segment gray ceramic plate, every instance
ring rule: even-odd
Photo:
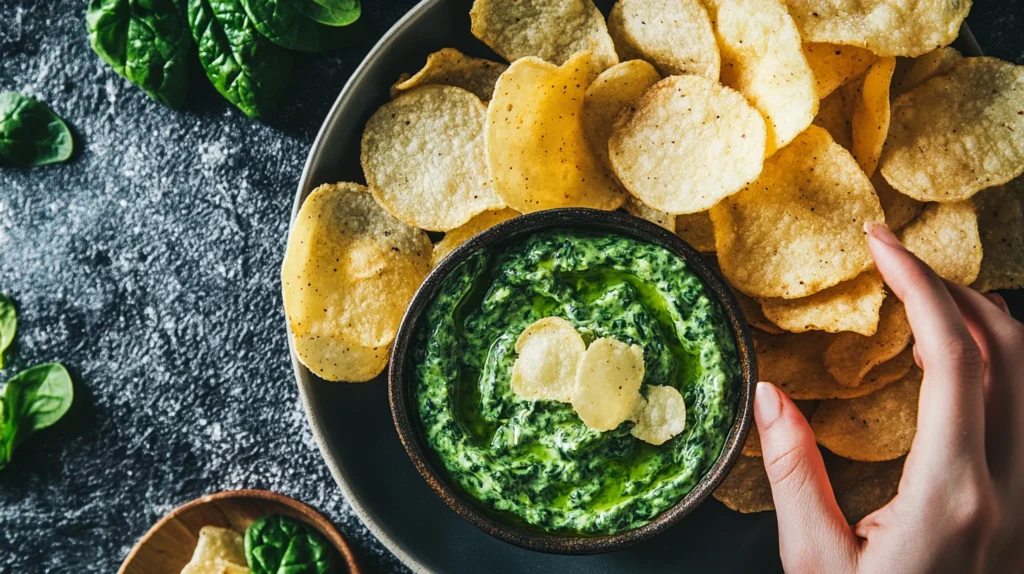
[[[366,384],[326,383],[300,365],[292,352],[292,360],[304,407],[321,452],[342,492],[361,519],[391,552],[414,571],[463,572],[518,572],[522,571],[581,572],[694,571],[699,572],[780,571],[774,513],[738,515],[711,498],[672,528],[650,540],[615,553],[592,556],[556,556],[527,551],[490,537],[457,515],[429,487],[411,463],[397,436],[388,404],[386,375]],[[364,182],[359,164],[360,135],[367,118],[389,98],[389,88],[402,72],[416,72],[431,52],[451,45],[471,55],[500,59],[470,34],[469,10],[473,0],[424,0],[387,33],[351,77],[330,112],[309,155],[294,204],[292,220],[306,195],[320,183],[342,181]],[[967,54],[980,53],[968,32],[962,36],[959,48]],[[596,2],[604,10],[612,2]]]

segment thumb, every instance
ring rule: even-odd
[[[803,415],[791,400],[770,383],[757,384],[754,413],[760,437],[765,467],[770,483],[778,518],[781,556],[786,572],[827,572],[852,570],[856,560],[856,540],[837,503],[831,488],[822,457],[815,442],[813,432]]]

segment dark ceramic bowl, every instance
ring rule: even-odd
[[[725,281],[698,251],[677,236],[649,222],[624,213],[578,208],[568,208],[537,212],[517,217],[487,230],[458,247],[432,271],[414,297],[404,317],[394,344],[389,370],[389,394],[392,413],[400,439],[417,469],[437,494],[462,517],[494,537],[529,550],[562,554],[591,554],[615,551],[660,533],[697,507],[720,485],[739,456],[752,423],[753,392],[757,381],[757,368],[751,335],[735,297]],[[685,260],[719,299],[727,315],[737,346],[742,375],[736,417],[719,458],[697,485],[677,503],[644,526],[614,535],[593,535],[552,533],[504,521],[499,514],[482,506],[451,479],[425,439],[417,408],[411,373],[412,346],[423,314],[436,295],[443,281],[456,266],[480,251],[523,239],[538,232],[551,229],[572,229],[616,234],[664,247]]]

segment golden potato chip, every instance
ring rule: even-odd
[[[825,351],[823,358],[828,371],[842,386],[855,387],[861,384],[868,372],[876,366],[896,356],[909,344],[912,334],[903,303],[894,296],[890,295],[883,301],[877,330],[871,337],[849,332],[838,334]]]
[[[577,369],[586,347],[582,338],[571,323],[559,317],[546,317],[531,324],[521,333],[516,342],[515,349],[518,356],[513,365],[511,377],[511,386],[516,395],[525,400],[549,400],[563,402],[570,402],[575,384]]]
[[[827,130],[834,141],[848,151],[852,150],[852,122],[854,98],[853,94],[854,90],[847,90],[852,84],[848,84],[834,91],[820,102],[819,110],[812,124]]]
[[[373,195],[393,216],[410,225],[433,231],[446,231],[461,226],[478,213],[504,207],[504,202],[491,188],[486,163],[484,129],[488,109],[471,93],[458,87],[431,85],[407,93],[380,107],[368,121],[362,136],[361,161],[366,179]]]
[[[432,255],[432,268],[436,266],[455,249],[474,236],[491,227],[520,215],[516,210],[506,209],[482,212],[463,225],[446,233],[442,239],[434,245]]]
[[[815,77],[803,51],[800,35],[785,7],[779,0],[712,0],[708,4],[722,58],[721,82],[743,94],[764,117],[767,127],[766,155],[770,155],[790,142],[810,125],[817,112],[819,102]]]
[[[472,93],[485,102],[491,99],[496,81],[508,66],[504,64],[481,58],[470,57],[453,48],[445,48],[429,55],[423,68],[413,76],[405,74],[391,87],[391,98],[397,98],[401,93],[423,85],[445,85],[459,87]]]
[[[890,102],[889,95],[890,85],[896,62],[894,57],[884,57],[877,60],[872,64],[862,80],[856,84],[857,97],[854,101],[852,121],[852,153],[860,166],[869,177],[875,173],[889,127],[890,119]]]
[[[472,34],[510,62],[526,57],[536,57],[560,66],[578,52],[592,52],[596,72],[618,64],[618,57],[603,16],[591,0],[529,0],[519,1],[497,0],[475,0],[470,12]]]
[[[818,443],[834,453],[846,458],[863,461],[885,461],[901,457],[908,453],[916,431],[918,403],[922,375],[920,369],[915,368],[901,380],[866,396],[854,399],[821,401],[811,420],[811,425]]]
[[[642,398],[639,391],[645,370],[642,349],[639,345],[630,345],[611,338],[599,338],[592,342],[580,360],[571,400],[574,410],[589,428],[600,431],[614,430],[621,423],[633,419]]]
[[[594,152],[600,157],[603,164],[611,170],[608,149],[608,143],[616,118],[623,109],[628,106],[661,79],[654,67],[643,60],[628,60],[620,63],[602,72],[587,89],[583,109],[583,117],[585,132]]]
[[[896,232],[918,216],[924,208],[924,203],[903,194],[895,190],[877,170],[871,178],[871,180],[884,212],[886,225],[891,231]]]
[[[574,57],[560,67],[535,58],[525,58],[515,61],[498,80],[493,98],[488,107],[486,136],[487,159],[495,191],[515,210],[525,213],[546,209],[575,206],[611,210],[617,209],[624,199],[624,193],[593,152],[584,134],[582,117],[585,93],[590,82],[591,56],[585,52]]]
[[[630,432],[633,436],[645,442],[655,445],[661,445],[683,431],[685,427],[686,415],[686,408],[683,397],[678,390],[671,386],[653,385],[648,388],[647,397],[641,399],[637,417],[637,423]]]
[[[912,2],[897,0],[861,0],[854,2],[838,2],[834,0],[787,0],[788,9],[806,42],[826,42],[863,47],[880,56],[918,56],[940,46],[949,45],[958,35],[960,27],[970,8],[972,2],[965,0],[919,0]]]
[[[767,476],[762,458],[741,456],[723,482],[714,493],[714,497],[732,510],[744,513],[751,513],[775,510],[771,490],[771,486]]]
[[[706,210],[723,198],[737,191],[758,175],[763,163],[765,139],[765,122],[739,93],[700,76],[685,75],[667,78],[656,84],[618,116],[608,146],[612,165],[618,178],[630,193],[652,208],[672,214],[695,213]]]
[[[896,496],[901,478],[905,461],[904,457],[882,462],[869,462],[855,461],[831,456],[826,458],[826,466],[836,499],[844,516],[850,524],[855,524],[868,515],[884,506]]]
[[[244,540],[241,534],[230,529],[210,526],[204,526],[200,531],[198,541],[191,559],[180,573],[185,574],[249,574],[244,551]]]
[[[753,331],[760,379],[774,384],[795,400],[853,398],[869,394],[903,377],[915,363],[910,348],[896,357],[877,366],[868,373],[857,387],[841,386],[828,371],[823,361],[823,352],[838,335],[815,331],[798,334],[789,333],[773,335],[758,331]]]
[[[718,82],[721,62],[718,47],[709,17],[703,5],[697,0],[618,0],[613,7],[608,18],[608,29],[620,56],[632,59],[640,59],[650,62],[665,76],[687,74],[699,75]]]
[[[386,364],[389,344],[393,341],[406,306],[428,272],[432,246],[425,232],[402,223],[383,210],[363,186],[349,183],[320,186],[306,198],[293,224],[282,268],[282,283],[284,304],[297,355],[310,370],[328,380],[364,381],[374,377]]]
[[[943,75],[934,77],[899,97],[893,103],[891,125],[880,167],[883,176],[895,189],[918,200],[949,202],[967,199],[982,189],[1005,183],[1024,173],[1024,105],[1024,68],[993,58],[967,58]]]
[[[854,278],[808,296],[796,299],[769,298],[762,300],[761,305],[766,318],[783,329],[797,333],[812,330],[820,330],[833,333],[850,331],[869,336],[875,333],[879,320],[879,311],[885,296],[884,284],[880,276],[875,270],[865,272]]]
[[[807,296],[857,276],[873,264],[862,229],[865,221],[881,221],[884,215],[870,182],[848,152],[835,143],[826,131],[811,125],[801,136],[767,160],[759,177],[741,191],[718,204],[711,210],[720,267],[732,285],[752,296],[794,298]]]
[[[757,426],[753,424],[742,449],[742,455],[750,457],[762,457],[761,443]],[[809,421],[818,405],[818,401],[814,400],[799,400],[794,402],[805,418]]]
[[[803,50],[815,78],[817,97],[821,100],[833,93],[836,89],[859,77],[867,71],[876,58],[869,50],[852,46],[823,43],[811,43],[803,45]]]
[[[690,214],[682,214],[675,217],[675,231],[682,239],[700,251],[706,253],[716,251],[713,224],[707,211]]]
[[[649,207],[634,197],[628,196],[622,208],[628,213],[632,215],[656,224],[670,231],[675,232],[676,226],[676,216],[659,211]]]
[[[903,228],[900,238],[905,247],[921,259],[943,278],[962,285],[969,285],[978,277],[982,262],[982,243],[979,234],[978,214],[971,200],[952,203],[929,203],[916,219]],[[1018,253],[1018,259],[1024,254]]]
[[[979,275],[972,287],[982,292],[999,289],[1017,289],[1024,288],[1024,197],[1024,178],[1018,178],[1006,184],[980,192],[972,198],[978,211],[978,225],[984,254]]]
[[[897,96],[906,92],[923,83],[932,77],[945,74],[963,59],[961,53],[954,48],[946,46],[938,48],[913,60],[909,68],[899,77],[893,79],[893,94]]]

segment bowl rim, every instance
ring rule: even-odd
[[[743,445],[753,424],[753,400],[757,377],[757,366],[751,333],[735,295],[722,276],[700,252],[676,235],[652,223],[625,213],[583,208],[560,208],[521,215],[490,228],[466,241],[441,261],[421,284],[405,312],[394,344],[388,369],[388,395],[396,430],[405,449],[416,468],[434,491],[459,515],[491,536],[525,549],[554,554],[591,554],[615,551],[645,540],[663,531],[691,512],[712,494],[741,455]],[[613,535],[557,534],[500,521],[451,481],[446,470],[436,464],[433,453],[422,437],[418,415],[412,401],[411,378],[407,376],[414,336],[424,312],[435,297],[444,279],[469,257],[483,250],[540,232],[560,228],[567,228],[615,234],[661,246],[685,260],[723,306],[736,344],[741,370],[736,414],[719,457],[689,493],[645,525]]]

